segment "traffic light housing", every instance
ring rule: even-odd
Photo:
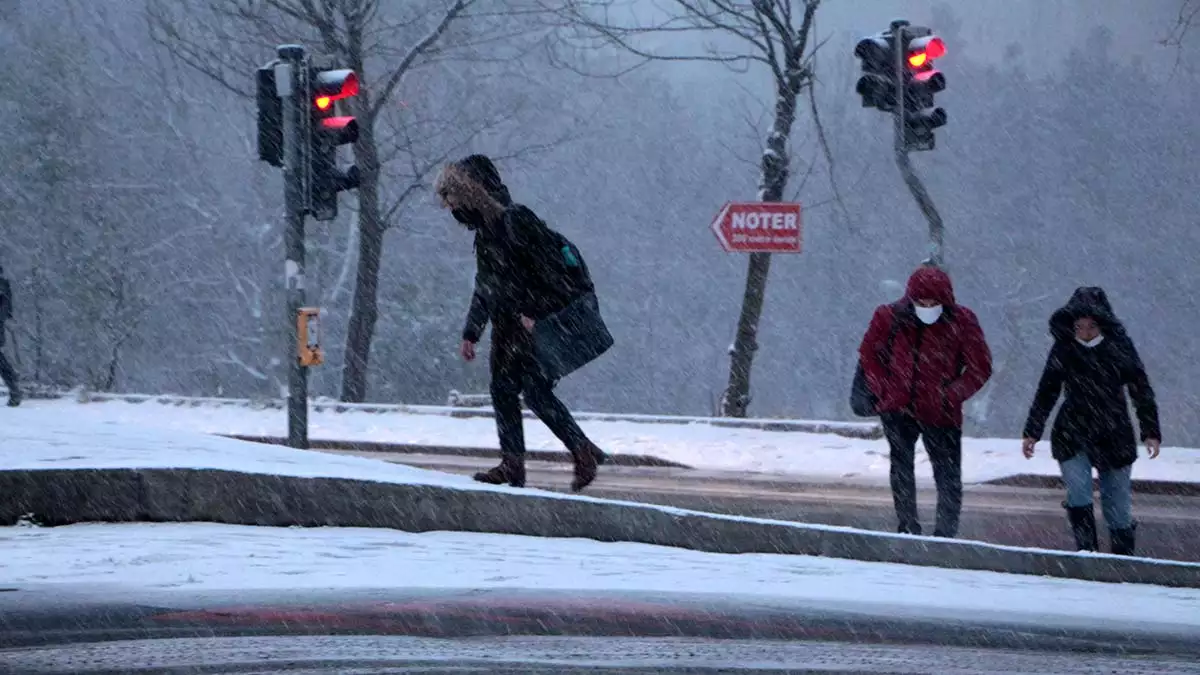
[[[945,76],[934,67],[934,61],[945,54],[945,46],[941,38],[933,35],[930,29],[922,27],[908,27],[904,32],[903,49],[905,72],[905,92],[904,111],[905,145],[907,149],[916,151],[933,150],[935,146],[934,130],[945,125],[947,121],[946,110],[935,105],[935,94],[946,89]]]
[[[862,74],[856,85],[856,91],[862,98],[862,107],[874,108],[886,112],[893,112],[896,102],[896,70],[894,60],[894,36],[889,32],[867,37],[859,41],[854,51],[855,57],[861,60]]]
[[[283,167],[283,116],[282,99],[278,96],[274,63],[257,69],[256,76],[257,125],[257,147],[259,159],[275,167]]]
[[[308,182],[309,190],[308,210],[314,219],[324,221],[336,219],[338,211],[338,194],[343,191],[357,189],[359,185],[359,170],[353,165],[343,169],[337,164],[337,150],[340,146],[355,143],[358,137],[358,123],[354,116],[338,115],[339,102],[357,95],[359,88],[358,76],[354,71],[347,69],[323,69],[312,67],[308,73],[308,90],[309,122],[308,126],[309,170]]]

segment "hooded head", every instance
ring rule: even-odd
[[[499,220],[505,208],[513,204],[509,192],[493,163],[486,156],[476,154],[451,163],[444,167],[435,184],[435,190],[443,206],[449,209],[456,220],[473,230]]]
[[[952,283],[948,274],[939,268],[929,265],[924,265],[916,270],[909,278],[904,299],[911,304],[917,316],[923,323],[933,324],[940,318],[946,308],[953,308],[956,303]]]
[[[1049,324],[1051,334],[1055,340],[1066,341],[1074,339],[1087,346],[1096,346],[1106,337],[1113,337],[1124,334],[1124,327],[1116,317],[1105,291],[1100,287],[1078,287],[1066,304],[1052,315]]]

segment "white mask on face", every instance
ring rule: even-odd
[[[1077,342],[1082,345],[1089,348],[1093,348],[1100,344],[1103,341],[1104,337],[1103,335],[1098,335],[1091,340],[1086,341],[1076,338]]]
[[[937,321],[941,316],[943,312],[943,308],[940,304],[930,307],[923,307],[918,305],[914,305],[914,309],[917,316],[924,324],[931,325]]]

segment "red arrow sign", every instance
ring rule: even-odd
[[[801,203],[730,202],[724,205],[711,224],[711,228],[725,252],[801,253],[802,249]]]

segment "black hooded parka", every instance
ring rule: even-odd
[[[1141,360],[1123,325],[1116,317],[1104,291],[1098,287],[1079,287],[1066,305],[1053,313],[1049,325],[1054,342],[1046,362],[1024,430],[1024,438],[1040,439],[1050,413],[1061,393],[1063,403],[1055,419],[1051,433],[1052,456],[1058,462],[1066,461],[1083,452],[1098,470],[1121,469],[1137,460],[1137,440],[1130,415],[1126,387],[1136,410],[1142,440],[1161,439],[1156,399]],[[1099,344],[1089,347],[1077,341],[1074,335],[1074,321],[1091,316],[1097,323],[1104,338]]]

